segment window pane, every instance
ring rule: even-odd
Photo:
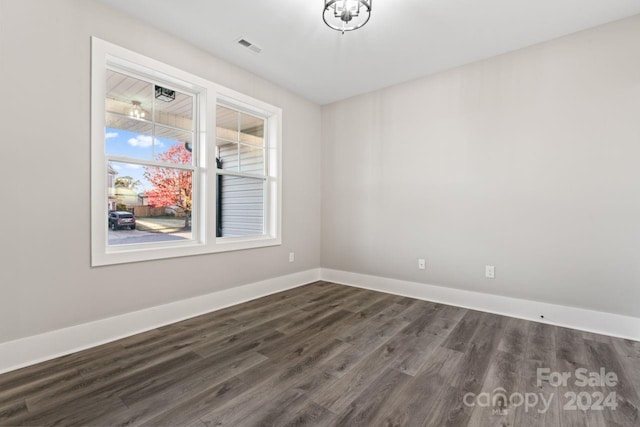
[[[264,154],[264,149],[262,148],[249,145],[240,144],[240,171],[243,172],[264,175],[264,167],[265,163]]]
[[[123,116],[107,113],[106,118],[105,141],[105,152],[110,155],[116,155],[142,159],[153,159],[154,155],[153,138],[152,136],[153,126],[149,123],[137,120],[133,120]]]
[[[155,122],[191,131],[193,130],[193,96],[178,92],[179,91],[172,91],[175,98],[171,100],[171,97],[159,92],[157,88],[163,87],[156,84],[156,92],[154,92],[155,100],[155,109],[154,116]]]
[[[221,164],[221,169],[229,170],[234,171],[238,171],[239,162],[238,155],[238,146],[239,144],[222,140],[217,140],[217,156]]]
[[[186,132],[158,125],[156,125],[155,130],[156,136],[154,148],[155,150],[155,159],[163,162],[183,164],[191,164],[193,160],[193,136],[192,132]]]
[[[238,141],[238,126],[239,114],[237,111],[221,106],[217,106],[216,115],[217,137],[233,141]]]
[[[264,119],[244,114],[240,114],[240,121],[241,129],[240,138],[241,142],[254,145],[263,146],[264,144]]]
[[[256,235],[264,235],[264,224],[265,220],[264,209],[265,181],[261,179],[248,178],[226,175],[218,175],[219,186],[218,193],[218,201],[221,205],[218,228],[218,237],[232,237]]]
[[[191,222],[191,210],[192,172],[171,168],[152,167],[128,163],[110,162],[108,169],[108,202],[110,213],[108,221],[108,245],[120,245],[183,240],[192,239]],[[126,213],[132,213],[134,218],[127,218]]]
[[[112,112],[139,119],[147,120],[151,120],[151,116],[153,101],[153,85],[145,81],[116,72],[111,70],[107,70],[106,77],[106,81],[107,91],[105,103],[107,112]]]

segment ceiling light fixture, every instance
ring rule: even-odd
[[[372,0],[324,0],[325,5],[323,14],[323,18],[326,25],[333,29],[340,31],[344,34],[345,31],[352,31],[365,25],[369,20],[371,12],[371,6]]]
[[[145,116],[145,112],[141,107],[141,103],[138,101],[132,101],[132,105],[129,114],[130,117],[139,119],[143,119]]]
[[[155,88],[155,98],[161,100],[165,102],[171,102],[175,100],[175,91],[170,89],[166,88],[156,85]]]

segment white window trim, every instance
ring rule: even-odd
[[[282,113],[281,109],[150,58],[92,36],[91,104],[91,266],[98,266],[204,254],[280,245],[282,228]],[[116,246],[108,246],[107,218],[108,214],[107,187],[107,166],[105,150],[105,117],[106,71],[109,63],[184,87],[189,85],[204,98],[202,111],[197,111],[200,116],[198,134],[200,141],[198,162],[201,173],[194,177],[194,191],[198,192],[198,202],[193,213],[196,224],[193,230],[193,240]],[[242,107],[248,111],[255,111],[267,117],[267,133],[265,143],[269,151],[267,172],[265,226],[267,234],[258,236],[216,238],[216,162],[215,158],[216,124],[216,107],[218,98]]]

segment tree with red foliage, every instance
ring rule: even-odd
[[[164,207],[175,206],[180,208],[186,213],[185,222],[185,229],[189,229],[192,205],[192,174],[190,171],[171,168],[146,166],[144,176],[154,187],[146,193],[149,205],[153,207]],[[176,164],[191,164],[192,154],[182,145],[175,145],[170,147],[168,151],[157,156],[157,160],[164,162]]]

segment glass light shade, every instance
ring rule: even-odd
[[[144,119],[146,114],[145,110],[142,109],[141,104],[139,101],[132,101],[132,105],[129,114],[130,117],[140,119]]]

